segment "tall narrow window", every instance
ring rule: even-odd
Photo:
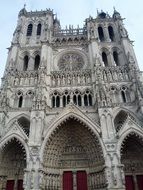
[[[113,58],[116,65],[119,66],[119,59],[118,54],[115,50],[113,53]]]
[[[23,103],[23,97],[21,95],[19,98],[18,107],[21,108]]]
[[[102,61],[103,61],[105,66],[108,66],[108,61],[107,56],[105,52],[103,52],[102,55]]]
[[[77,104],[77,98],[75,94],[73,97],[73,101],[76,106]]]
[[[81,106],[82,104],[81,99],[81,95],[78,95],[78,106]]]
[[[26,71],[27,71],[28,67],[29,57],[27,55],[24,57],[24,61],[23,70]]]
[[[99,38],[101,42],[104,41],[104,35],[103,28],[102,27],[98,27],[98,32]]]
[[[31,24],[29,24],[27,28],[27,36],[31,36],[32,35],[33,25]]]
[[[108,28],[109,36],[112,42],[113,40],[114,42],[114,32],[112,26],[109,26]]]
[[[58,95],[56,98],[56,107],[60,107],[60,97]]]
[[[84,95],[84,105],[87,106],[88,106],[88,100],[87,95]]]
[[[37,35],[39,35],[40,37],[41,33],[41,28],[43,26],[39,23],[37,27]]]
[[[89,97],[89,106],[92,106],[92,97],[89,93],[88,99]]]
[[[38,70],[40,63],[40,56],[38,55],[36,55],[35,60],[34,66],[34,70]]]
[[[66,105],[66,96],[63,96],[63,107],[67,106]]]
[[[67,104],[71,103],[70,102],[70,95],[68,95],[67,98]]]
[[[125,91],[122,90],[121,92],[122,100],[125,104],[127,102],[126,98]]]
[[[53,95],[52,100],[52,106],[54,109],[55,105],[55,97]]]

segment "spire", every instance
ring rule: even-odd
[[[121,15],[120,14],[116,9],[114,5],[113,10],[114,10],[113,14],[113,18],[116,19],[121,19]]]
[[[24,3],[24,5],[22,9],[20,11],[18,16],[26,15],[27,11],[26,10],[26,3]]]

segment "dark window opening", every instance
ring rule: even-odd
[[[28,67],[28,65],[29,59],[27,55],[24,57],[24,61],[23,70],[26,71],[27,71]]]
[[[19,98],[18,107],[21,108],[23,103],[23,97],[21,95]]]
[[[60,107],[60,97],[58,95],[56,98],[56,107]]]
[[[73,101],[76,106],[77,104],[77,99],[75,94],[73,97]]]
[[[104,37],[103,28],[102,27],[98,27],[98,32],[99,38],[101,42],[104,41]]]
[[[27,36],[31,36],[32,35],[33,25],[31,24],[29,24],[27,30]]]
[[[66,105],[66,98],[67,97],[63,96],[63,107],[67,106]]]
[[[89,93],[89,97],[88,95],[89,99],[89,106],[92,106],[92,97]]]
[[[115,62],[118,67],[119,65],[119,59],[118,54],[115,50],[113,53],[113,57]]]
[[[41,29],[42,25],[40,24],[38,24],[37,29],[37,35],[39,35],[40,37],[41,33]]]
[[[109,36],[112,42],[113,40],[114,42],[114,32],[112,26],[109,26],[108,28]]]
[[[87,95],[84,95],[84,105],[87,106],[88,106],[88,99]]]
[[[34,66],[34,70],[38,70],[40,63],[40,56],[38,55],[36,55],[35,60]]]
[[[81,96],[79,94],[78,97],[78,106],[81,106],[82,104],[81,100]]]
[[[52,106],[54,109],[55,105],[55,97],[53,95],[52,100]]]
[[[105,66],[108,66],[108,61],[107,56],[105,52],[103,52],[102,55],[102,61],[103,61]]]
[[[71,103],[70,102],[70,96],[68,94],[67,99],[67,104]]]
[[[125,92],[123,91],[121,91],[121,94],[123,102],[126,103],[127,102]]]

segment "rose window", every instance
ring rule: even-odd
[[[68,53],[64,55],[60,58],[60,59],[58,63],[59,69],[62,70],[79,70],[83,68],[84,64],[83,58],[78,54],[74,53]]]

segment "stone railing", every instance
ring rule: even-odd
[[[91,83],[91,70],[83,70],[81,71],[57,71],[51,72],[51,87],[66,86],[75,86],[90,85]]]
[[[83,36],[87,35],[87,32],[85,28],[74,28],[71,26],[68,28],[55,31],[54,32],[54,37],[58,37],[73,36]]]

